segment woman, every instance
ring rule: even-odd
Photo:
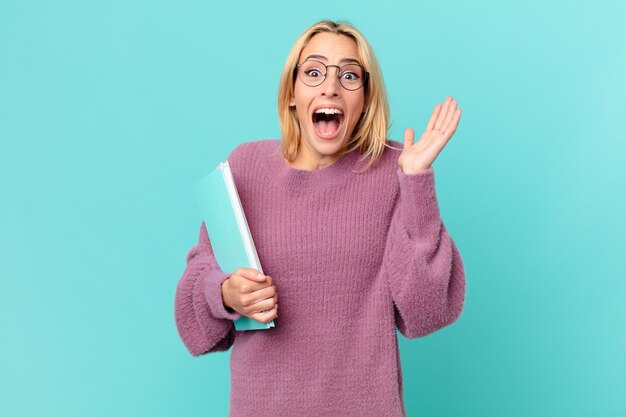
[[[269,276],[257,276],[257,271],[243,267],[235,271],[221,271],[214,258],[205,226],[201,225],[199,241],[187,254],[187,267],[177,287],[175,305],[176,323],[182,340],[193,356],[232,348],[230,416],[404,416],[402,377],[395,327],[407,338],[422,337],[456,321],[463,307],[465,292],[464,266],[456,246],[441,220],[435,190],[432,163],[454,132],[461,114],[451,96],[435,107],[424,134],[416,144],[412,129],[406,129],[403,144],[387,140],[388,108],[381,75],[373,52],[363,36],[349,24],[321,21],[303,33],[293,47],[281,76],[278,105],[283,139],[250,142],[237,146],[228,158],[263,269]],[[235,332],[233,322],[243,314],[263,322],[275,320],[275,329]]]

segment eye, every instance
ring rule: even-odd
[[[321,76],[321,72],[319,70],[315,69],[312,69],[304,71],[305,74],[310,77],[317,77]]]
[[[357,80],[360,78],[358,74],[354,72],[350,71],[347,71],[343,73],[342,72],[341,77],[347,80]]]

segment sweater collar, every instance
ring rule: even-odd
[[[364,162],[359,163],[359,157],[360,153],[358,149],[346,154],[331,164],[323,168],[316,170],[308,170],[295,168],[289,165],[284,158],[280,149],[281,142],[278,139],[274,154],[278,167],[278,175],[289,183],[298,185],[302,185],[308,183],[313,183],[322,185],[335,183],[343,178],[350,177],[354,171],[362,170],[365,167]]]

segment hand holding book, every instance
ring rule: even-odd
[[[243,315],[263,323],[268,323],[277,317],[277,310],[278,306],[276,289],[270,276],[263,275],[259,271],[252,268],[238,268],[231,276],[222,283],[222,295],[224,306],[230,308]]]
[[[227,273],[233,272],[228,279],[227,296],[228,302],[244,311],[237,310],[241,315],[234,323],[235,329],[240,331],[270,329],[276,326],[273,320],[266,320],[267,316],[274,317],[277,311],[256,312],[257,307],[265,306],[269,302],[258,303],[275,296],[275,290],[269,277],[259,281],[247,277],[251,274],[241,271],[248,268],[256,273],[263,273],[259,259],[228,161],[221,163],[211,172],[203,177],[194,187],[211,243],[215,259],[221,270]],[[233,301],[231,286],[236,288],[238,299]],[[222,298],[224,303],[224,287],[222,287]],[[232,276],[240,277],[229,282]],[[269,310],[274,309],[274,304],[269,305]],[[225,307],[230,307],[225,303]]]

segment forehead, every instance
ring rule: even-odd
[[[351,58],[352,59],[359,60],[358,48],[356,42],[351,38],[345,35],[323,32],[314,35],[300,53],[300,61],[304,60],[310,55],[317,55],[325,58],[330,62],[335,62],[341,59]]]

